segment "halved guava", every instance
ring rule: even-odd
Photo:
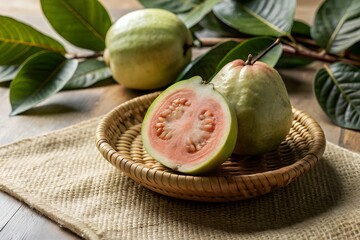
[[[202,174],[213,170],[219,167],[232,153],[236,143],[237,133],[237,120],[235,112],[224,97],[214,89],[212,84],[207,84],[202,81],[201,77],[193,77],[193,78],[175,83],[164,91],[156,98],[147,111],[142,126],[142,136],[143,144],[146,150],[155,160],[172,169],[183,173],[192,174]]]

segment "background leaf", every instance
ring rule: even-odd
[[[111,25],[111,20],[108,13],[98,0],[41,0],[42,9],[46,17],[54,29],[64,38],[75,46],[96,51],[102,51],[105,47],[105,37],[108,30]]]
[[[277,63],[276,62],[275,68],[293,68],[306,66],[314,61],[313,59],[307,58],[304,57],[291,54],[292,55],[283,52],[280,58]]]
[[[338,62],[333,64],[329,67],[327,66],[323,69],[319,70],[315,78],[314,85],[315,95],[322,109],[332,121],[341,127],[360,130],[360,69],[348,64]]]
[[[108,80],[112,75],[110,70],[103,61],[100,61],[96,59],[87,59],[79,64],[74,74],[71,78],[66,84],[63,89],[66,90],[82,88],[85,88],[91,86],[100,81],[104,80]]]
[[[179,15],[179,16],[183,21],[188,28],[190,28],[192,27],[199,22],[200,22],[200,20],[204,18],[204,16],[208,14],[216,4],[220,2],[220,0],[206,0],[196,6],[189,12],[183,15]]]
[[[313,62],[313,60],[311,59],[299,56],[289,55],[284,54],[284,55],[281,56],[279,60],[275,66],[275,68],[293,68],[302,67],[307,65]]]
[[[2,82],[11,81],[15,77],[17,73],[19,68],[18,66],[10,65],[8,66],[0,66],[0,82]]]
[[[225,24],[217,18],[213,12],[211,10],[199,23],[199,25],[204,28],[209,32],[210,31],[218,36],[241,36],[241,33],[240,33],[235,29]]]
[[[10,101],[12,108],[11,116],[24,112],[50,96],[61,90],[74,73],[78,64],[77,60],[69,60],[57,53],[51,52],[39,52],[31,57],[21,65],[20,69],[14,80],[10,83]]]
[[[230,51],[220,62],[217,67],[217,72],[222,68],[228,63],[232,61],[237,59],[241,59],[245,61],[247,60],[249,54],[251,54],[255,57],[261,53],[275,41],[275,39],[270,37],[255,37],[242,42],[237,46]],[[259,60],[273,67],[279,59],[282,53],[282,48],[281,44],[278,44],[264,56]]]
[[[298,20],[294,20],[291,30],[291,34],[294,35],[298,35],[306,37],[311,38],[310,33],[310,26],[307,24],[303,22]]]
[[[348,49],[350,54],[357,55],[358,55],[358,60],[360,60],[359,58],[360,56],[360,42],[358,42],[352,46]]]
[[[24,61],[30,56],[37,52],[45,50],[54,52],[65,53],[65,49],[60,43],[53,39],[45,35],[28,25],[18,21],[10,17],[0,16],[0,65],[19,65]]]
[[[168,10],[175,13],[181,13],[190,11],[199,1],[200,0],[155,0],[157,1],[151,0],[139,0],[139,1],[144,7],[149,8],[159,8]]]
[[[205,53],[194,60],[189,64],[187,66],[180,74],[176,80],[177,81],[186,79],[190,78],[194,76],[201,76],[204,81],[209,81],[211,77],[215,74],[216,68],[221,59],[234,47],[238,44],[233,41],[229,41],[217,45],[212,48]]]
[[[289,35],[292,25],[296,4],[296,0],[269,0],[265,1],[261,0],[245,0],[241,1],[231,0],[226,0],[216,6],[213,8],[215,15],[225,23],[241,32],[254,35],[281,36]]]
[[[321,5],[316,14],[314,23],[311,29],[311,35],[316,42],[328,52],[332,53],[336,53],[344,50],[360,40],[360,0],[327,0]]]

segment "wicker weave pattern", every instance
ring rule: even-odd
[[[191,176],[177,173],[165,167],[150,157],[143,148],[140,131],[143,118],[147,109],[159,93],[157,92],[134,99],[119,106],[112,111],[102,120],[97,129],[96,138],[97,147],[105,158],[117,168],[124,172],[131,178],[145,187],[161,194],[178,198],[199,201],[213,201],[218,202],[242,200],[265,194],[277,188],[286,186],[302,174],[308,171],[321,157],[325,149],[326,142],[323,131],[315,121],[305,113],[294,109],[294,120],[289,134],[276,151],[268,153],[258,158],[248,158],[233,156],[225,162],[217,172],[203,176]]]

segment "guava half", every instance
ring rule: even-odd
[[[143,144],[147,152],[156,160],[166,166],[176,171],[188,174],[201,174],[212,171],[220,166],[232,153],[235,146],[237,135],[237,122],[235,111],[229,105],[226,99],[218,92],[214,89],[212,84],[207,84],[202,81],[201,77],[196,76],[188,80],[184,80],[174,84],[169,87],[156,98],[147,111],[142,126],[142,136]]]

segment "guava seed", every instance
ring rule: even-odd
[[[199,130],[200,128],[201,132],[195,132],[191,134],[189,138],[186,142],[186,146],[185,147],[188,153],[194,153],[201,150],[207,143],[207,140],[211,137],[211,133],[215,130],[215,120],[212,113],[207,110],[203,110],[198,117],[200,121],[200,123],[196,125]]]
[[[167,140],[171,139],[175,130],[171,124],[182,118],[187,108],[187,107],[191,106],[191,102],[187,99],[183,98],[177,98],[170,103],[168,107],[159,114],[158,121],[155,123],[156,133],[159,138],[163,140]],[[185,142],[185,148],[187,152],[192,153],[199,151],[207,144],[207,140],[211,137],[211,133],[215,130],[215,119],[213,114],[208,110],[202,110],[198,116],[199,122],[194,124],[194,128],[201,131],[193,131]]]
[[[174,121],[181,118],[185,111],[184,107],[188,107],[192,104],[191,103],[190,101],[184,98],[178,98],[174,100],[173,100],[169,106],[162,112],[161,112],[159,118],[158,116],[158,121],[155,125],[156,131],[158,137],[164,140],[170,139],[172,137],[172,133],[174,130],[169,127],[165,128],[164,128],[169,122]]]

